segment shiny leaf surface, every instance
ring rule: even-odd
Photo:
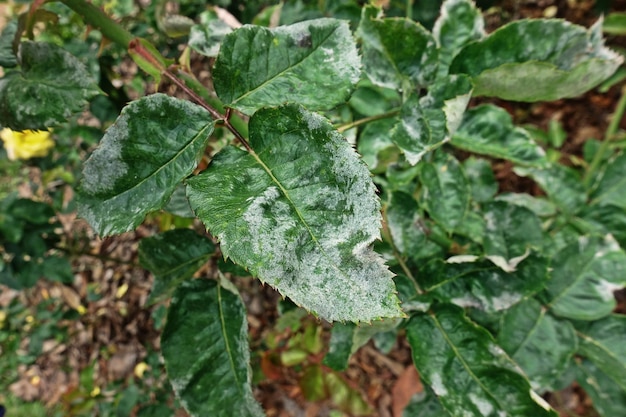
[[[254,398],[250,384],[249,353],[247,334],[248,329],[245,309],[239,296],[222,287],[214,281],[196,279],[184,282],[175,291],[168,313],[167,322],[161,337],[162,352],[168,376],[179,399],[192,417],[214,416],[219,417],[230,417],[234,415],[244,417],[262,417],[264,413]]]
[[[591,89],[610,76],[624,60],[621,56],[604,47],[601,32],[601,20],[589,30],[566,21],[554,19],[531,19],[512,22],[498,29],[485,38],[464,47],[452,62],[450,72],[469,74],[475,83],[475,95],[494,96],[509,100],[522,101],[546,101],[577,96]]]
[[[578,346],[576,334],[573,326],[569,321],[561,320],[553,317],[535,299],[529,299],[514,306],[505,312],[501,319],[500,330],[497,340],[499,344],[524,371],[529,378],[533,387],[541,392],[554,389],[555,382],[568,366]]]
[[[223,103],[250,115],[261,107],[281,105],[286,102],[296,102],[312,110],[328,110],[346,101],[360,77],[360,62],[355,43],[347,22],[324,18],[284,26],[271,30],[263,27],[246,25],[227,35],[222,43],[213,72],[215,90]]]
[[[214,124],[206,110],[189,102],[169,97],[162,94],[155,94],[135,101],[124,108],[115,123],[107,130],[98,147],[84,164],[82,181],[80,187],[79,214],[90,222],[92,227],[102,236],[125,232],[133,229],[142,222],[147,213],[162,208],[168,201],[177,185],[194,170],[213,130]]]
[[[596,320],[610,314],[617,305],[612,291],[622,288],[626,285],[626,255],[612,237],[609,235],[603,239],[584,237],[566,247],[554,255],[552,262],[552,278],[547,284],[545,296],[551,310],[556,315],[577,320]]]
[[[461,415],[471,417],[524,416],[556,416],[547,403],[531,390],[530,384],[519,372],[516,365],[495,342],[487,331],[468,320],[460,308],[452,306],[440,306],[428,314],[417,314],[412,317],[406,327],[408,340],[411,347],[413,360],[423,382],[430,386],[445,409],[453,416]]]
[[[502,108],[491,105],[482,105],[468,110],[464,115],[461,125],[452,138],[452,144],[457,147],[471,152],[508,160],[523,165],[539,166],[547,164],[544,150],[535,143],[529,134],[523,129],[514,126],[511,117],[507,111]]]

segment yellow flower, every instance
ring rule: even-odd
[[[55,145],[51,137],[51,132],[47,131],[39,131],[25,130],[21,132],[13,131],[9,128],[5,128],[0,131],[0,137],[4,143],[4,147],[10,160],[14,160],[21,159],[25,160],[35,157],[42,157],[47,155],[50,149]]]

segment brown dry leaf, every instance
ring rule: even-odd
[[[413,365],[409,365],[400,376],[396,382],[392,390],[392,408],[394,417],[401,417],[404,410],[409,403],[412,396],[423,391],[423,386],[420,380],[419,375],[416,369]]]

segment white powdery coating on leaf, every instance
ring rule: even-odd
[[[448,394],[448,392],[444,385],[440,374],[436,373],[435,373],[430,376],[431,382],[431,387],[437,396],[440,397],[444,396]]]
[[[478,409],[483,416],[488,416],[492,414],[494,410],[494,405],[489,402],[479,397],[475,393],[470,393],[468,396],[470,400]]]
[[[85,163],[85,168],[83,172],[82,189],[89,194],[96,194],[113,190],[116,181],[126,175],[128,171],[128,166],[122,159],[122,151],[123,141],[127,139],[128,131],[127,117],[123,114],[107,131],[101,141],[99,146]]]

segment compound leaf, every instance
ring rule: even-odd
[[[208,416],[225,417],[235,416],[248,417],[260,417],[265,415],[254,398],[250,384],[251,374],[249,366],[248,328],[245,309],[239,296],[222,287],[215,281],[195,279],[183,282],[174,293],[168,313],[167,322],[161,337],[162,352],[168,376],[177,395],[186,409],[192,417]]]
[[[0,81],[0,115],[3,125],[14,130],[37,129],[47,129],[65,121],[71,116],[84,108],[88,100],[100,92],[96,82],[77,58],[57,45],[40,42],[23,41],[20,46],[19,53],[20,69],[8,72]]]
[[[626,278],[623,272],[626,268],[626,255],[610,234],[603,239],[597,238],[581,237],[578,241],[567,246],[554,255],[552,262],[552,277],[547,284],[545,296],[551,310],[556,315],[577,320],[596,320],[610,314],[617,305],[612,291],[622,288],[626,285]]]
[[[626,333],[626,316],[617,314],[613,314],[600,320],[590,323],[586,326],[581,325],[578,329],[578,334],[580,341],[580,353],[585,356],[607,375],[615,381],[626,392],[626,343],[624,343],[624,336]]]
[[[139,244],[138,252],[140,264],[154,274],[155,279],[150,296],[151,301],[172,289],[182,281],[191,278],[198,269],[209,260],[215,251],[215,246],[209,239],[189,229],[174,229],[155,236],[142,239]]]
[[[524,129],[514,126],[511,117],[507,111],[494,105],[481,105],[467,111],[459,128],[452,137],[452,145],[471,152],[509,160],[515,163],[524,165],[539,166],[547,164],[545,151],[533,141],[532,137]]]
[[[219,152],[206,170],[188,181],[188,194],[192,208],[211,233],[219,238],[223,254],[243,266],[301,306],[328,320],[367,321],[374,319],[401,315],[390,272],[381,258],[368,247],[379,235],[380,220],[379,202],[367,168],[343,137],[332,126],[329,121],[296,105],[259,110],[250,120],[250,153],[230,145]]]
[[[578,346],[576,334],[573,326],[569,321],[561,320],[553,317],[534,299],[528,299],[514,306],[505,312],[501,319],[500,331],[498,335],[498,343],[524,371],[531,381],[533,388],[543,391],[554,389],[555,382],[567,368]]]
[[[444,305],[434,309],[430,314],[416,314],[409,320],[406,329],[414,363],[420,374],[420,378],[433,389],[443,407],[452,415],[461,415],[469,417],[526,416],[549,416],[556,417],[556,413],[532,390],[528,381],[520,374],[516,365],[494,341],[490,334],[483,328],[469,321],[459,307]]]
[[[126,106],[114,124],[107,130],[99,146],[85,163],[80,190],[79,214],[86,219],[99,234],[104,236],[129,231],[141,223],[148,212],[160,209],[167,203],[177,185],[192,172],[205,148],[214,125],[208,112],[195,104],[161,94],[155,94],[139,99]]]
[[[215,90],[224,103],[247,114],[251,114],[261,107],[278,105],[288,102],[296,102],[312,110],[328,110],[346,101],[360,77],[360,59],[347,22],[334,19],[322,18],[276,28],[272,30],[258,26],[246,25],[227,35],[222,42],[213,72]]]
[[[471,43],[464,47],[454,59],[450,68],[450,73],[463,73],[471,76],[475,85],[475,95],[494,96],[509,100],[524,101],[546,101],[578,96],[594,87],[607,78],[619,67],[623,60],[621,56],[604,47],[601,32],[601,20],[588,30],[583,27],[561,20],[553,19],[533,19],[512,22],[498,29],[482,40]]]

